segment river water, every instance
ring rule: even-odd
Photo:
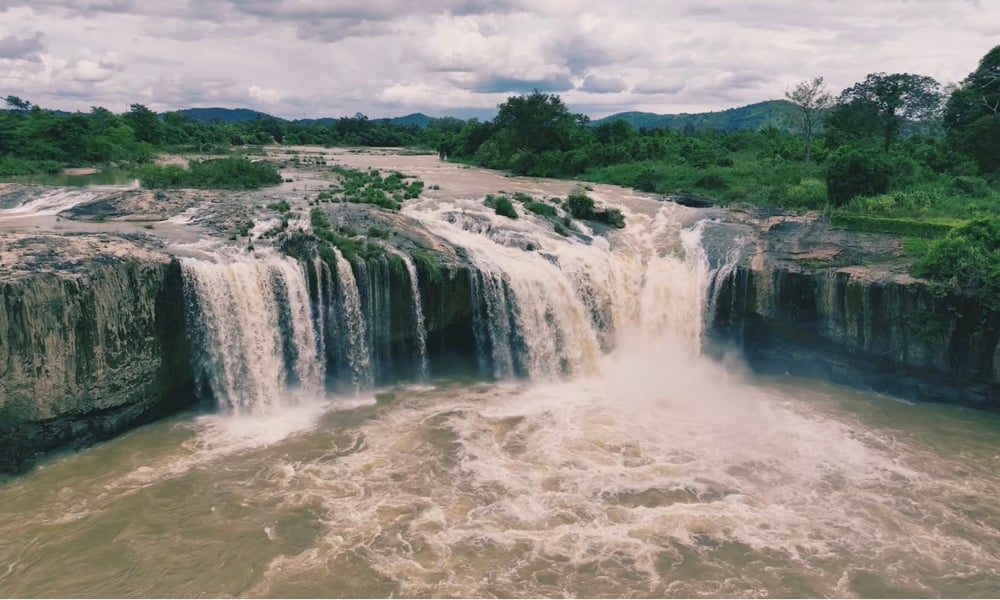
[[[565,193],[566,183],[515,181],[415,157],[408,170],[452,186],[403,210],[460,249],[481,272],[482,332],[494,382],[428,371],[422,345],[417,363],[426,383],[370,388],[372,347],[365,341],[365,298],[344,256],[331,267],[261,253],[253,259],[221,252],[183,262],[187,287],[199,304],[200,342],[220,414],[186,414],[148,426],[88,450],[49,459],[26,476],[0,483],[0,596],[566,597],[703,596],[1000,596],[1000,417],[952,407],[921,405],[801,379],[749,376],[736,355],[717,363],[699,355],[711,262],[701,250],[703,227],[692,222],[690,213],[636,197],[620,201],[629,223],[624,232],[584,242],[564,239],[528,216],[509,224],[481,207],[483,190],[522,189],[552,195]],[[339,396],[321,392],[324,365],[317,352],[335,334],[346,338],[355,393]],[[322,285],[323,311],[309,310],[304,270],[315,268]],[[351,157],[360,167],[401,158]],[[593,193],[609,204],[619,192],[600,188]],[[291,364],[281,357],[288,346],[296,349]],[[418,301],[413,322],[424,326]]]
[[[439,381],[431,385],[387,388],[369,397],[309,399],[275,417],[243,418],[191,414],[155,424],[84,452],[51,460],[23,479],[7,482],[0,491],[0,596],[378,596],[996,596],[1000,591],[1000,451],[1000,419],[974,412],[939,406],[914,406],[837,387],[788,378],[752,380],[665,347],[648,347],[607,358],[602,376],[548,384]]]

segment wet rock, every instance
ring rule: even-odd
[[[707,197],[685,192],[679,192],[666,197],[670,200],[681,205],[693,208],[710,208],[714,206],[715,202],[713,199]]]
[[[100,440],[189,405],[193,399],[187,356],[180,266],[168,256],[143,247],[129,240],[107,236],[5,237],[3,255],[45,247],[46,251],[27,254],[19,269],[0,272],[0,471],[13,470],[36,453]]]
[[[750,365],[758,371],[815,377],[919,401],[943,402],[1000,411],[1000,313],[988,309],[973,297],[957,293],[937,295],[926,282],[909,277],[896,240],[890,236],[831,229],[815,216],[760,223],[760,235],[745,261],[720,286],[715,314],[710,316],[709,338],[716,354],[729,344],[741,349]]]

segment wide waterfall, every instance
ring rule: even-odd
[[[527,378],[541,380],[599,373],[603,355],[620,347],[670,338],[691,355],[699,354],[704,317],[716,273],[729,269],[739,255],[734,252],[712,270],[701,243],[705,220],[692,225],[683,221],[684,210],[672,205],[629,204],[627,197],[622,205],[629,227],[598,234],[579,222],[569,238],[555,233],[548,221],[528,215],[516,221],[495,215],[479,201],[436,202],[425,200],[406,207],[410,217],[465,258],[469,272],[470,337],[474,342],[480,375],[488,379]],[[418,268],[410,253],[383,242],[384,254],[349,258],[336,248],[297,261],[266,252],[258,257],[222,253],[213,260],[185,259],[183,263],[203,390],[213,395],[224,412],[252,412],[283,403],[293,389],[316,393],[329,389],[352,389],[356,392],[403,379],[427,380],[434,358],[428,354],[427,332]],[[621,199],[601,198],[610,204]]]

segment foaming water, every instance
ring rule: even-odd
[[[231,418],[214,414],[160,423],[85,452],[52,461],[31,475],[0,488],[0,587],[10,595],[481,596],[889,596],[989,596],[998,593],[1000,513],[994,501],[1000,491],[997,419],[941,407],[911,406],[808,381],[752,381],[692,354],[682,339],[654,341],[635,335],[600,360],[600,376],[536,382],[471,383],[458,381],[384,388],[369,396],[299,398],[280,413]]]
[[[0,209],[0,218],[7,219],[26,217],[53,216],[80,204],[84,204],[93,200],[99,196],[101,192],[92,190],[72,189],[65,189],[59,188],[52,191],[46,192],[16,207],[5,209]]]

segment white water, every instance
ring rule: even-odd
[[[422,300],[419,287],[418,275],[414,261],[410,255],[389,247],[391,252],[402,260],[406,268],[409,277],[413,309],[414,329],[420,360],[420,380],[426,382],[429,377],[429,369],[427,353],[426,328]]]
[[[428,228],[465,252],[480,273],[473,290],[482,306],[476,335],[483,362],[491,364],[494,376],[500,379],[521,373],[535,380],[599,371],[601,354],[632,338],[647,339],[676,338],[694,355],[700,351],[703,307],[710,274],[704,251],[700,248],[701,227],[683,228],[684,209],[669,205],[632,210],[617,198],[597,198],[624,210],[628,227],[590,240],[566,239],[553,232],[549,223],[526,213],[518,221],[496,216],[477,199],[446,204],[427,200],[404,207],[407,214],[424,222]]]
[[[312,319],[307,288],[301,267],[292,259],[276,256],[250,258],[219,252],[212,261],[192,258],[182,259],[190,319],[197,321],[190,324],[199,338],[196,343],[202,352],[201,364],[195,366],[209,385],[219,407],[226,413],[241,414],[268,412],[285,401],[294,389],[313,396],[322,392],[323,362],[318,359],[316,334]],[[289,372],[295,375],[296,382],[288,381]]]
[[[352,378],[356,389],[368,387],[372,384],[372,368],[369,348],[367,342],[366,325],[363,313],[359,288],[350,263],[338,249],[333,249],[336,255],[337,273],[339,284],[340,304],[343,309],[342,319],[346,329],[348,348],[348,357],[352,373]]]
[[[44,194],[19,206],[7,209],[0,209],[0,218],[11,218],[53,216],[78,205],[90,202],[99,196],[102,192],[83,189],[64,189],[60,188]]]

